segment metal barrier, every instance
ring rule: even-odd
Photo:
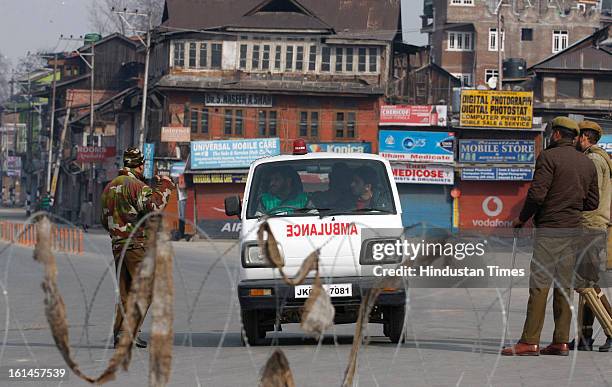
[[[79,255],[83,253],[83,230],[77,228],[71,227],[52,225],[51,235],[52,249],[57,251],[70,253]],[[26,246],[35,246],[37,239],[36,228],[34,224],[17,223],[5,221],[0,221],[0,239],[8,242]]]

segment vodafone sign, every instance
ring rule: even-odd
[[[459,227],[464,229],[479,228],[510,228],[513,220],[517,218],[522,208],[529,187],[529,183],[507,183],[501,184],[497,182],[463,182],[462,180],[460,187],[462,193],[459,199]]]
[[[442,165],[435,165],[417,164],[403,163],[401,164],[392,164],[392,170],[396,183],[434,184],[446,185],[450,185],[454,184],[454,170],[452,166]]]

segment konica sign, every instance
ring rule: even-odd
[[[319,143],[312,143],[308,144],[308,151],[312,153],[319,152],[346,153],[372,153],[372,147],[371,142],[321,142]]]
[[[395,161],[426,162],[437,162],[446,163],[454,161],[454,152],[453,150],[455,137],[453,132],[402,131],[386,130],[379,131],[379,154],[384,158]]]

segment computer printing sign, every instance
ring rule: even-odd
[[[379,133],[379,154],[386,159],[396,161],[453,163],[454,159],[454,142],[455,138],[454,133],[450,132],[405,131],[381,130]]]
[[[212,169],[241,168],[249,167],[251,163],[260,158],[264,157],[280,155],[280,138],[257,138],[255,139],[233,140],[209,141],[191,141],[191,169],[195,170]]]

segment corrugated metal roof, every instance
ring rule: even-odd
[[[337,33],[352,37],[356,35],[361,39],[370,39],[391,40],[400,32],[400,0],[299,0],[299,4],[313,15],[308,21],[301,19],[307,27],[317,18],[334,29]],[[171,28],[202,30],[207,29],[221,29],[244,22],[243,17],[257,6],[261,4],[261,0],[166,0],[166,7],[165,16],[162,26]],[[274,28],[280,23],[284,24],[283,17],[279,15],[272,20],[265,18],[272,24],[265,27]]]
[[[245,91],[278,92],[289,93],[293,92],[298,93],[329,93],[352,94],[384,94],[384,89],[375,85],[366,85],[359,82],[342,82],[306,81],[276,80],[243,80],[236,82],[225,82],[219,78],[204,77],[195,75],[166,75],[159,80],[156,84],[158,87],[192,89],[227,90]]]

